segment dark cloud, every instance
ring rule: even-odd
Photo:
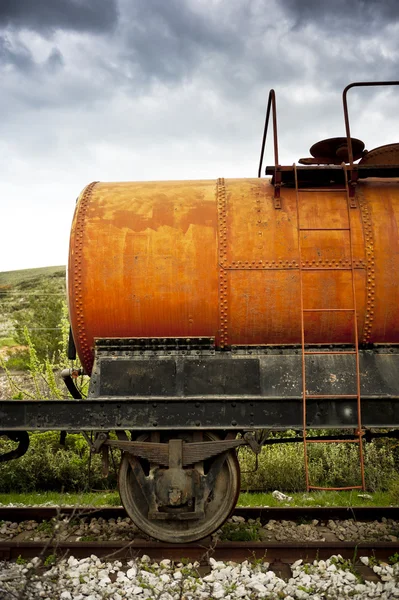
[[[47,67],[52,71],[56,70],[64,65],[64,62],[62,54],[58,48],[54,47],[51,52],[47,60]]]
[[[31,53],[25,45],[19,42],[11,42],[8,36],[4,35],[0,35],[0,66],[8,68],[7,67],[11,66],[26,74],[29,71],[33,68],[34,64]]]
[[[211,55],[228,54],[233,59],[242,51],[243,41],[237,34],[240,14],[243,18],[246,11],[245,7],[235,11],[232,15],[225,14],[223,19],[222,11],[216,8],[212,11],[202,6],[179,0],[137,0],[124,3],[125,47],[121,53],[122,58],[129,61],[148,78],[159,78],[173,82],[192,73],[199,63]]]
[[[359,26],[363,32],[366,27],[371,28],[382,22],[392,22],[399,17],[399,2],[396,0],[351,0],[349,3],[348,0],[281,0],[281,4],[291,16],[295,18],[296,26],[304,26],[310,23],[317,23],[324,27],[334,28],[339,27],[346,30],[352,30],[354,38],[359,34]]]
[[[18,28],[25,28],[41,32],[60,29],[100,33],[110,30],[116,25],[118,14],[116,0],[1,0],[0,7],[0,26],[10,26]]]

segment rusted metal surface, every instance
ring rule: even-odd
[[[399,165],[399,143],[392,143],[394,144],[389,144],[375,148],[373,148],[369,153],[365,154],[359,163],[360,166],[365,165]]]
[[[347,138],[337,137],[323,140],[313,145],[310,149],[311,158],[301,158],[298,162],[305,165],[324,164],[334,164],[339,165],[343,162],[348,162],[349,157],[348,152]],[[354,160],[360,159],[363,155],[364,145],[362,141],[352,137],[351,141],[354,152]]]
[[[303,249],[303,261],[311,267],[304,278],[304,296],[314,303],[317,291],[322,289],[322,297],[317,300],[326,307],[346,307],[351,294],[350,253],[348,216],[341,207],[342,190],[302,192],[299,205],[301,224],[306,229],[323,228],[330,231],[298,231],[295,190],[284,188],[282,208],[276,213],[272,188],[267,180],[245,179],[214,182],[193,182],[97,184],[86,190],[79,201],[72,231],[69,271],[69,303],[76,346],[86,369],[91,372],[95,337],[216,337],[216,347],[255,344],[300,344],[299,272],[298,235]],[[399,343],[398,306],[399,241],[394,223],[399,219],[399,187],[397,181],[357,183],[356,199],[362,209],[351,212],[350,223],[353,239],[353,255],[359,338],[368,342]],[[307,337],[310,343],[338,343],[351,340],[353,322],[348,314],[315,314],[309,319]]]

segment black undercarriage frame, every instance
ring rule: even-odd
[[[300,347],[233,347],[226,351],[217,351],[212,338],[120,339],[96,340],[95,361],[87,399],[53,400],[0,400],[0,431],[22,436],[21,432],[57,430],[69,432],[85,431],[108,432],[112,430],[141,432],[216,431],[229,433],[231,448],[236,446],[235,434],[243,434],[241,443],[249,443],[255,450],[255,445],[246,433],[258,430],[278,431],[303,429],[300,364],[301,352]],[[374,346],[360,350],[362,428],[365,440],[371,439],[370,429],[399,429],[399,348],[395,346]],[[307,427],[311,429],[340,429],[353,430],[357,428],[356,398],[338,398],[344,390],[349,390],[353,376],[353,367],[342,345],[343,355],[323,356],[315,355],[312,367],[312,393],[327,394],[332,398],[307,400]],[[98,451],[107,436],[102,436],[103,442],[96,443]],[[266,438],[262,443],[278,443]]]

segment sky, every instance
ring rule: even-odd
[[[277,97],[280,162],[288,165],[309,154],[310,145],[324,138],[345,135],[341,96],[343,88],[352,81],[399,80],[399,4],[398,0],[166,0],[0,0],[0,174],[0,271],[66,264],[69,233],[76,198],[84,186],[93,181],[200,179],[256,176],[268,91],[274,87]],[[352,90],[349,95],[352,136],[362,139],[368,148],[399,141],[399,87]],[[270,165],[274,160],[269,146],[265,161]]]

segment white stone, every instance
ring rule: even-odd
[[[292,569],[294,569],[301,565],[304,562],[302,561],[304,560],[300,559],[296,561],[292,564]]]
[[[182,579],[182,575],[181,571],[175,571],[173,575],[174,579],[176,580],[180,580]]]
[[[234,593],[237,598],[240,598],[246,595],[246,589],[244,585],[239,585],[236,589]]]
[[[137,568],[136,566],[132,566],[126,573],[126,575],[128,579],[133,579],[136,577],[137,573]],[[119,577],[119,573],[121,573],[120,571],[117,576],[118,577]]]
[[[134,595],[138,595],[142,593],[144,589],[138,586],[134,586],[131,591],[132,594]]]
[[[147,555],[143,555],[141,558],[141,562],[146,563],[150,563],[151,561],[150,557]]]
[[[160,562],[160,567],[166,569],[170,568],[171,564],[171,560],[169,559],[165,559]]]

